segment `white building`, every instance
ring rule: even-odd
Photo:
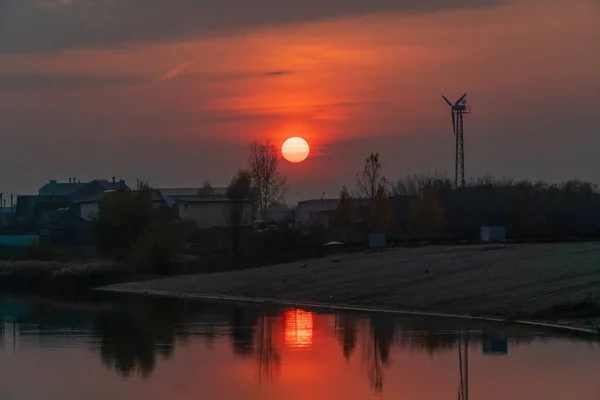
[[[247,227],[253,226],[254,214],[254,204],[252,200],[231,200],[227,198],[207,198],[195,196],[197,197],[183,197],[176,200],[179,216],[182,220],[193,221],[197,229],[226,228],[232,226],[232,207],[239,207],[239,222],[240,226]]]
[[[107,195],[114,192],[114,190],[108,190],[101,193],[96,194],[90,197],[75,202],[79,208],[79,214],[82,219],[86,221],[90,221],[94,219],[98,213],[99,209],[99,205],[103,198]],[[154,190],[152,194],[152,199],[155,206],[165,205],[169,207],[174,204],[172,200],[163,196],[162,194],[155,190]]]
[[[307,224],[316,218],[318,213],[336,210],[339,204],[340,200],[338,199],[314,199],[312,200],[307,200],[298,202],[296,210],[296,222],[301,225]]]

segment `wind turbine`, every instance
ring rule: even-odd
[[[463,187],[465,183],[464,154],[463,127],[463,114],[470,114],[470,109],[467,105],[466,96],[468,95],[465,93],[454,103],[451,103],[446,97],[442,95],[443,98],[451,108],[453,132],[456,137],[455,180],[455,187]]]

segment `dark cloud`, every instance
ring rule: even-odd
[[[278,76],[289,75],[293,73],[294,72],[290,71],[281,70],[279,71],[273,71],[267,72],[263,75],[273,77]]]
[[[142,82],[141,78],[126,76],[103,76],[85,75],[49,74],[37,74],[27,73],[25,74],[0,74],[0,91],[7,91],[36,90],[69,90],[85,88],[95,88],[113,86],[133,86]]]
[[[203,34],[221,34],[234,32],[257,26],[322,20],[339,17],[360,15],[379,12],[400,11],[411,13],[431,12],[496,5],[507,0],[379,0],[375,1],[355,0],[307,0],[301,1],[261,0],[37,0],[0,0],[0,53],[18,53],[38,51],[48,51],[87,47],[117,47],[139,42],[187,38]]]
[[[246,71],[238,72],[216,73],[184,73],[167,79],[175,79],[197,82],[195,83],[216,82],[241,81],[256,79],[264,79],[274,77],[280,77],[297,73],[293,71],[283,70],[278,71],[258,72]]]

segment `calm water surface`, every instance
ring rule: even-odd
[[[382,315],[339,314],[306,310],[182,301],[131,296],[102,296],[75,302],[33,298],[0,298],[1,329],[0,334],[0,400],[65,399],[137,399],[160,400],[214,399],[486,399],[492,400],[519,399],[600,399],[600,347],[588,339],[536,328],[466,323],[450,319],[392,318]]]

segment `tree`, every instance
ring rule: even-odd
[[[251,186],[252,180],[250,172],[246,170],[240,170],[232,179],[227,189],[226,195],[230,201],[226,210],[226,221],[227,225],[231,231],[233,252],[237,255],[239,251],[239,244],[243,226],[243,221],[247,218],[246,211],[245,202],[252,197],[252,193]]]
[[[139,267],[154,272],[169,272],[178,260],[180,252],[185,241],[183,230],[168,208],[163,205],[156,207],[153,201],[153,189],[145,183],[139,182],[136,190],[122,188],[104,197],[100,203],[98,213],[93,223],[93,234],[96,245],[100,251],[117,259],[130,261],[134,267]]]
[[[351,228],[354,224],[356,220],[356,212],[353,198],[344,185],[340,193],[340,200],[337,208],[335,214],[335,225],[340,228],[344,229],[344,238],[346,241],[346,231]]]
[[[422,195],[415,197],[411,203],[409,209],[407,216],[407,227],[410,234],[420,237],[432,237],[439,236],[445,227],[446,223],[446,219],[444,216],[444,210],[437,197],[433,191],[427,191]]]
[[[372,202],[371,207],[371,212],[369,224],[371,231],[381,233],[386,232],[391,228],[392,216],[392,206],[387,186],[380,185]]]
[[[454,184],[452,180],[445,175],[437,171],[421,174],[409,175],[401,179],[399,179],[391,185],[391,187],[394,196],[414,196],[421,195],[430,189],[438,193],[451,191]]]
[[[263,142],[253,141],[250,145],[249,170],[254,188],[255,188],[259,214],[263,219],[267,219],[268,207],[282,199],[287,189],[285,176],[280,173],[278,161],[278,152],[275,146],[268,140]]]
[[[214,190],[209,180],[205,180],[202,187],[199,191],[198,195],[201,197],[210,197],[214,195]]]
[[[359,197],[370,199],[372,203],[376,198],[380,188],[388,188],[388,182],[381,172],[381,164],[379,161],[379,153],[371,153],[369,157],[366,157],[363,172],[357,174],[357,184],[356,188]]]
[[[109,253],[117,258],[127,258],[133,246],[150,226],[154,217],[154,213],[152,201],[152,190],[147,184],[139,182],[135,191],[123,187],[104,197],[100,203],[93,227],[93,233],[96,245],[102,252]]]

